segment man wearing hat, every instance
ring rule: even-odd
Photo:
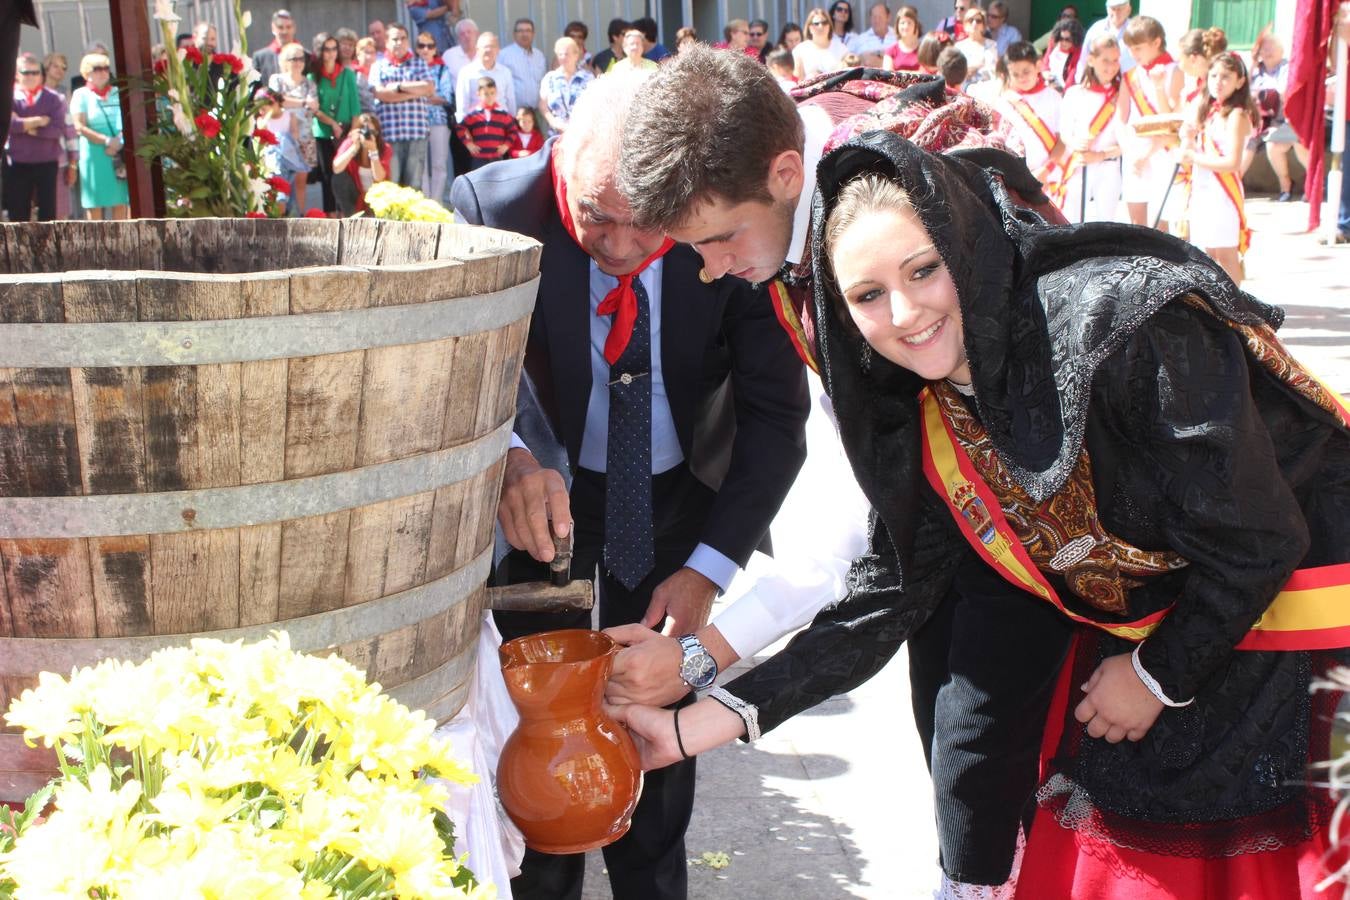
[[[1087,50],[1095,39],[1103,35],[1109,34],[1115,37],[1120,51],[1120,62],[1122,75],[1134,67],[1136,63],[1122,39],[1125,27],[1132,14],[1131,0],[1105,0],[1107,17],[1094,22],[1086,32],[1083,43],[1084,52],[1081,54],[1075,76],[1075,82],[1081,81],[1087,64],[1088,54]]]

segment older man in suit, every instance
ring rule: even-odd
[[[512,580],[528,577],[528,565],[553,558],[552,533],[575,532],[574,577],[599,575],[601,627],[639,622],[686,637],[684,680],[693,688],[708,687],[710,657],[691,634],[705,623],[715,595],[762,541],[805,456],[804,425],[808,409],[804,370],[763,296],[744,281],[707,278],[694,251],[632,227],[627,203],[619,195],[614,181],[628,103],[643,79],[636,73],[603,78],[584,94],[567,133],[531,157],[495,163],[457,180],[451,197],[461,220],[529,234],[543,242],[540,289],[528,339],[517,432],[535,426],[509,453],[499,518],[513,551],[505,560]],[[630,833],[604,851],[616,898],[683,898],[688,893],[684,833],[693,806],[694,760],[648,774]],[[580,897],[584,857],[529,853],[511,891],[518,897]],[[505,637],[556,627],[588,627],[588,616],[499,616]]]

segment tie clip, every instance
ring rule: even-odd
[[[647,371],[635,373],[624,373],[618,377],[608,382],[608,386],[612,386],[617,384],[630,385],[635,379],[649,374]]]

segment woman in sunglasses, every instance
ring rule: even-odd
[[[346,125],[361,111],[359,93],[355,74],[340,62],[340,40],[326,32],[320,32],[314,39],[313,52],[317,62],[314,72],[309,76],[317,91],[318,103],[312,122],[312,133],[316,144],[325,214],[335,215],[339,210],[334,187],[333,162],[338,142],[342,139]]]
[[[1041,59],[1041,67],[1047,80],[1064,90],[1073,85],[1084,38],[1084,30],[1082,24],[1075,18],[1066,17],[1059,20],[1050,34],[1050,41]]]
[[[806,38],[792,50],[796,76],[798,83],[825,72],[840,69],[843,56],[848,52],[845,44],[833,31],[830,17],[823,8],[817,7],[810,10],[806,17]]]
[[[118,89],[112,81],[110,59],[103,53],[92,53],[82,58],[79,69],[86,83],[73,94],[70,107],[76,130],[80,137],[79,172],[82,206],[87,210],[90,219],[125,219],[129,217],[129,197],[125,176],[125,163],[121,155],[123,147],[121,110]]]
[[[50,221],[56,217],[57,184],[60,162],[64,157],[66,102],[60,93],[45,86],[41,67],[35,54],[23,53],[17,60],[11,127],[7,152],[4,157],[4,205],[11,221],[29,221],[33,206],[37,207],[38,221]]]
[[[966,36],[952,45],[966,57],[969,70],[969,74],[965,83],[970,84],[993,79],[998,58],[997,43],[986,35],[987,19],[985,12],[978,7],[973,6],[966,11],[962,20]]]
[[[268,89],[282,96],[282,106],[300,122],[299,150],[305,164],[312,169],[318,165],[318,150],[311,121],[319,106],[318,91],[314,82],[310,81],[305,74],[307,59],[303,46],[294,42],[283,45],[278,55],[281,70],[269,78]],[[305,195],[309,172],[304,170],[295,176],[294,191],[290,199],[291,209],[302,216],[305,211]],[[336,58],[336,51],[331,55]]]
[[[833,36],[840,41],[846,44],[850,36],[854,34],[856,30],[854,26],[851,3],[847,0],[838,0],[830,8],[829,16],[831,23],[831,28]]]

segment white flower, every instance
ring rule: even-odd
[[[174,124],[179,133],[187,137],[192,136],[195,132],[194,123],[186,115],[180,103],[176,102],[172,102],[170,107]]]
[[[155,5],[153,15],[155,19],[166,22],[175,23],[180,22],[180,17],[173,11],[174,0],[155,0]]]
[[[252,23],[252,15],[250,10],[245,10],[242,15],[240,22],[244,30],[248,29]]]
[[[249,187],[254,199],[253,209],[261,210],[266,206],[269,192],[271,189],[269,184],[265,180],[257,178],[252,178],[249,182]]]

